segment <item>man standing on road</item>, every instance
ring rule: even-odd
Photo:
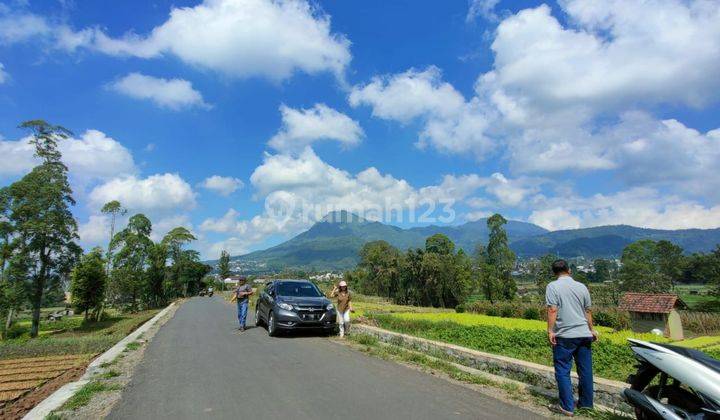
[[[570,270],[566,261],[557,259],[552,265],[553,272],[558,279],[548,284],[546,290],[546,302],[548,309],[548,339],[553,348],[553,356],[555,375],[558,386],[560,406],[556,408],[560,413],[569,416],[573,416],[575,407],[571,377],[572,364],[574,359],[579,379],[579,395],[578,408],[593,408],[592,342],[597,340],[597,332],[594,330],[591,311],[591,300],[589,292],[585,285],[574,280],[570,275]]]
[[[246,277],[240,277],[238,281],[238,285],[234,291],[233,298],[237,303],[238,316],[239,324],[239,329],[241,332],[245,330],[246,322],[249,300],[249,296],[254,293],[250,285],[246,284]]]

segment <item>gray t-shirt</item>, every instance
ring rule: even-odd
[[[554,306],[558,308],[557,319],[554,329],[557,336],[565,338],[579,338],[592,336],[585,314],[586,310],[591,309],[591,299],[589,291],[585,285],[576,281],[569,276],[562,276],[548,284],[546,290],[546,304],[549,306]]]
[[[244,284],[237,287],[236,287],[235,291],[237,299],[238,302],[242,302],[248,299],[250,297],[248,296],[239,296],[239,293],[247,292],[251,292],[252,291],[252,287],[248,284]]]

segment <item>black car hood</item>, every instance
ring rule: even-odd
[[[326,305],[330,303],[329,299],[322,297],[297,297],[279,296],[278,301],[286,302],[286,303],[298,305]]]

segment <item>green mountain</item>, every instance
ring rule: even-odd
[[[455,226],[429,226],[406,229],[364,219],[345,211],[331,213],[308,230],[277,246],[233,258],[234,263],[247,272],[259,271],[278,271],[289,267],[310,270],[344,270],[352,267],[358,262],[358,252],[365,243],[376,240],[384,240],[403,250],[414,247],[424,247],[425,238],[437,233],[445,234],[459,247],[469,253],[473,252],[478,244],[486,244],[488,239],[487,218]],[[511,248],[522,258],[535,257],[550,253],[570,258],[581,256],[590,258],[619,256],[626,245],[640,239],[669,240],[681,246],[689,253],[711,251],[720,241],[720,229],[708,229],[666,230],[646,229],[623,225],[556,231],[551,232],[531,223],[510,220],[506,226]]]
[[[699,229],[665,230],[640,228],[626,225],[613,225],[579,229],[553,231],[544,234],[511,241],[511,247],[519,256],[530,257],[548,253],[558,254],[564,257],[606,257],[619,256],[626,245],[641,239],[662,240],[668,240],[682,247],[686,253],[705,252],[712,250],[720,243],[720,229]]]

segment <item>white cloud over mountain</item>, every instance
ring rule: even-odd
[[[211,106],[204,101],[201,93],[193,88],[191,82],[183,79],[167,79],[154,77],[134,72],[127,75],[120,79],[115,81],[108,85],[108,88],[116,92],[136,99],[149,100],[161,107],[173,110],[179,110],[194,107],[209,109]]]
[[[664,229],[715,228],[719,226],[720,216],[720,205],[710,207],[676,196],[663,194],[651,188],[635,188],[610,194],[597,194],[587,197],[567,195],[550,198],[538,197],[533,204],[536,209],[530,215],[528,220],[550,230],[567,229],[605,225],[625,224],[650,228]]]
[[[315,142],[326,140],[336,141],[346,146],[351,146],[359,143],[365,134],[359,124],[346,115],[335,110],[323,104],[315,104],[311,109],[293,109],[281,104],[280,110],[282,117],[282,125],[279,131],[270,140],[268,144],[276,150],[283,152],[295,152],[300,151]]]

